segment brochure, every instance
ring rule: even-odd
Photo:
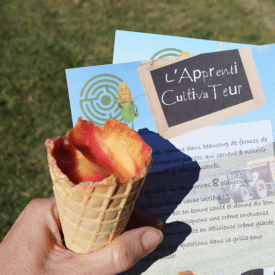
[[[165,58],[188,54],[190,55],[227,50],[250,47],[254,45],[238,43],[232,43],[228,42],[207,40],[192,38],[181,37],[137,32],[120,30],[116,30],[113,59],[113,63],[122,63],[134,61],[149,60]]]
[[[189,270],[196,274],[226,275],[241,274],[273,274],[275,269],[274,230],[275,213],[274,209],[275,199],[274,185],[275,179],[273,139],[275,128],[274,107],[275,67],[274,63],[275,45],[234,48],[206,53],[186,54],[174,57],[90,67],[67,69],[66,74],[73,122],[74,126],[80,115],[83,119],[91,120],[97,125],[103,125],[108,118],[116,118],[128,124],[132,129],[136,130],[153,149],[153,163],[135,206],[149,211],[165,221],[164,241],[154,252],[138,263],[125,274],[177,274],[182,271]]]

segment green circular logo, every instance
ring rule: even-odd
[[[150,60],[156,59],[160,59],[170,57],[175,57],[181,55],[181,54],[183,51],[179,49],[173,48],[167,48],[163,49],[157,52],[152,56]]]
[[[80,96],[80,104],[81,110],[83,114],[87,120],[91,120],[98,126],[103,125],[107,119],[114,118],[121,121],[122,119],[119,108],[115,101],[115,96],[118,90],[119,84],[124,81],[116,76],[109,74],[101,74],[95,76],[86,82],[81,91]]]

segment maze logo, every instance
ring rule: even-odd
[[[170,57],[174,57],[184,55],[188,55],[190,54],[186,51],[183,51],[179,49],[173,48],[165,48],[155,53],[151,58],[151,60],[156,59],[160,59]]]
[[[91,120],[98,126],[103,125],[107,119],[114,118],[121,121],[122,118],[119,107],[116,103],[115,96],[118,90],[119,84],[124,81],[116,76],[109,74],[101,74],[92,78],[86,82],[81,91],[80,96],[80,106],[83,114],[87,120]]]

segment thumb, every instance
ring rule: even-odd
[[[79,274],[90,274],[97,275],[95,274],[106,275],[113,275],[127,270],[133,266],[137,262],[154,250],[162,241],[163,237],[161,231],[152,227],[143,227],[131,230],[124,233],[107,246],[97,251],[83,255],[78,255],[77,261],[80,265],[83,272]]]

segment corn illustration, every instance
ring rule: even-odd
[[[182,51],[184,52],[181,52],[179,56],[185,56],[190,54],[186,51]]]
[[[134,103],[135,99],[140,96],[144,95],[140,95],[136,96],[132,101],[132,96],[130,90],[128,86],[125,82],[120,82],[118,91],[115,96],[115,100],[119,107],[122,118],[125,122],[132,122],[132,129],[134,129],[134,118],[138,117],[139,115],[137,107]]]

